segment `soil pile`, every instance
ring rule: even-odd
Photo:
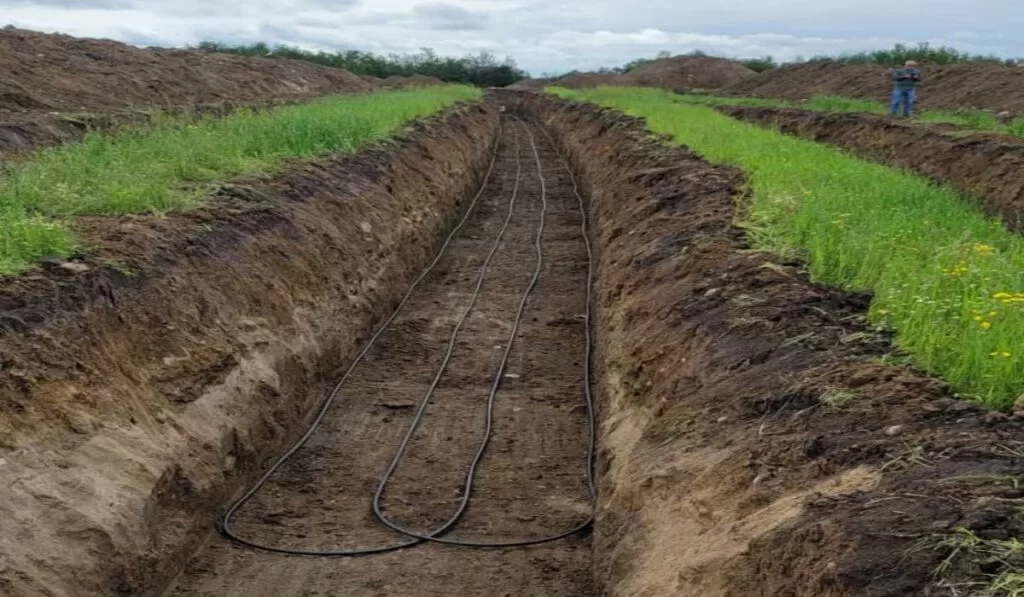
[[[850,64],[824,61],[786,66],[750,77],[724,88],[728,94],[792,100],[806,99],[816,95],[834,95],[885,102],[892,88],[888,68],[880,65]],[[998,64],[976,63],[960,63],[946,66],[922,65],[924,80],[921,86],[919,102],[922,107],[949,109],[973,108],[1024,114],[1024,67]]]
[[[34,111],[85,112],[119,110],[134,107],[162,107],[221,102],[261,102],[271,99],[299,99],[345,92],[369,91],[371,86],[348,71],[321,66],[306,62],[283,59],[255,58],[190,50],[142,49],[114,41],[85,39],[4,28],[0,33],[0,113]]]
[[[617,84],[627,86],[653,87],[676,91],[699,89],[720,89],[746,80],[757,75],[754,71],[735,61],[722,58],[703,56],[679,56],[670,58],[656,60],[646,63],[623,75]]]
[[[552,79],[535,79],[531,78],[529,79],[524,79],[517,82],[510,86],[509,89],[530,90],[540,90],[549,85],[553,84]]]
[[[669,58],[654,60],[640,66],[625,74],[599,73],[576,73],[566,77],[549,82],[545,80],[527,80],[517,83],[513,88],[524,89],[536,89],[548,84],[574,89],[583,89],[601,86],[629,86],[652,87],[675,91],[698,89],[717,89],[733,85],[756,75],[754,71],[734,61],[722,58],[702,56],[677,56]]]
[[[585,89],[603,86],[610,86],[619,85],[620,76],[615,74],[605,73],[576,73],[563,78],[552,81],[551,84],[572,89]]]

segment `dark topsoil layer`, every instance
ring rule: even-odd
[[[77,229],[93,252],[72,270],[59,266],[7,280],[0,286],[0,484],[5,489],[0,505],[0,593],[7,595],[149,594],[161,588],[208,532],[217,508],[296,432],[322,388],[419,271],[486,165],[499,121],[493,108],[469,105],[415,126],[396,143],[358,153],[295,164],[275,178],[236,181],[202,209],[172,216],[81,219]]]
[[[614,112],[519,91],[505,100],[542,120],[562,139],[590,193],[599,253],[598,282],[603,475],[597,525],[595,570],[608,595],[867,597],[955,594],[943,586],[982,582],[1017,562],[994,559],[977,548],[955,551],[949,543],[961,527],[989,541],[1019,537],[1024,528],[1017,477],[1024,462],[1024,422],[953,399],[945,383],[907,368],[876,364],[875,359],[891,350],[890,344],[864,323],[869,297],[812,285],[801,267],[749,249],[732,221],[743,178],[735,169],[710,165],[682,148],[655,144],[638,121]]]
[[[891,81],[887,67],[871,64],[844,64],[826,61],[791,65],[766,71],[754,77],[746,78],[723,89],[727,94],[793,100],[807,99],[816,95],[833,95],[887,102],[891,88]],[[961,63],[944,66],[922,64],[924,81],[920,89],[919,103],[922,108],[962,109],[975,108],[1024,114],[1024,67],[982,63]]]
[[[178,49],[142,49],[114,41],[85,39],[13,29],[0,29],[0,155],[80,138],[86,130],[136,122],[146,118],[139,110],[196,108],[202,111],[222,111],[232,106],[294,101],[339,93],[369,91],[376,87],[347,71],[295,60],[256,58]]]
[[[989,215],[1003,219],[1011,229],[1024,232],[1024,141],[1002,136],[953,134],[938,127],[916,124],[908,124],[882,117],[860,114],[838,114],[788,109],[723,106],[717,109],[726,114],[750,122],[779,129],[784,133],[830,144],[868,159],[899,168],[911,169],[942,183],[946,183],[978,201]]]

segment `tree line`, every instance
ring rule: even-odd
[[[408,55],[391,54],[383,55],[355,50],[332,52],[304,50],[296,47],[284,45],[271,46],[263,42],[246,45],[232,45],[206,41],[196,46],[200,50],[248,56],[295,59],[347,70],[357,75],[379,77],[423,75],[435,77],[449,83],[460,83],[483,87],[504,87],[527,77],[527,73],[518,67],[512,57],[501,61],[488,52],[460,57],[440,56],[430,48],[423,48],[419,53]]]
[[[1020,63],[1019,59],[1007,59],[992,55],[973,54],[945,46],[932,47],[928,42],[922,42],[912,46],[896,43],[892,49],[841,54],[832,56],[822,55],[805,58],[799,57],[789,62],[782,62],[769,55],[758,58],[736,59],[737,62],[758,73],[767,71],[788,64],[812,62],[830,62],[848,64],[876,64],[886,66],[894,66],[901,65],[909,60],[940,65],[968,62],[1013,65]],[[624,74],[655,60],[673,57],[672,52],[662,51],[656,57],[638,59],[618,67],[608,67],[599,69],[594,72],[610,74]],[[695,50],[681,56],[701,57],[710,55],[700,50]],[[579,72],[574,71],[557,77],[562,78]]]

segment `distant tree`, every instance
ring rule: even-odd
[[[514,60],[510,57],[500,61],[492,54],[484,52],[459,58],[439,56],[432,48],[422,48],[419,53],[408,55],[391,54],[386,56],[354,50],[336,52],[310,51],[291,46],[281,45],[272,47],[262,42],[246,45],[233,46],[216,42],[204,41],[196,46],[199,50],[249,56],[262,56],[302,60],[326,66],[345,69],[358,75],[379,77],[423,75],[436,77],[446,82],[470,84],[485,87],[503,87],[527,77],[527,73],[518,67]]]
[[[933,47],[927,42],[921,42],[912,47],[902,44],[895,44],[891,49],[842,54],[838,56],[819,55],[810,60],[817,62],[823,62],[827,61],[854,64],[877,64],[887,66],[895,66],[910,60],[942,65],[964,62],[997,63],[1004,63],[1008,61],[992,55],[971,54],[946,46]]]
[[[774,57],[767,55],[760,58],[741,60],[740,63],[752,70],[759,73],[779,67]]]

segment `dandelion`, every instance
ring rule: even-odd
[[[941,271],[946,274],[952,276],[960,276],[968,272],[969,268],[965,262],[960,262],[956,267],[952,268],[945,268]]]
[[[985,330],[986,330],[990,329],[992,324],[990,322],[986,321],[982,321],[981,323],[980,321],[980,327]]]
[[[984,255],[989,255],[993,254],[997,250],[993,246],[986,244],[981,243],[977,243],[973,245],[974,250],[979,254]]]
[[[995,351],[990,353],[990,356],[995,357],[1008,358],[1012,356],[1011,352],[1005,351]]]

